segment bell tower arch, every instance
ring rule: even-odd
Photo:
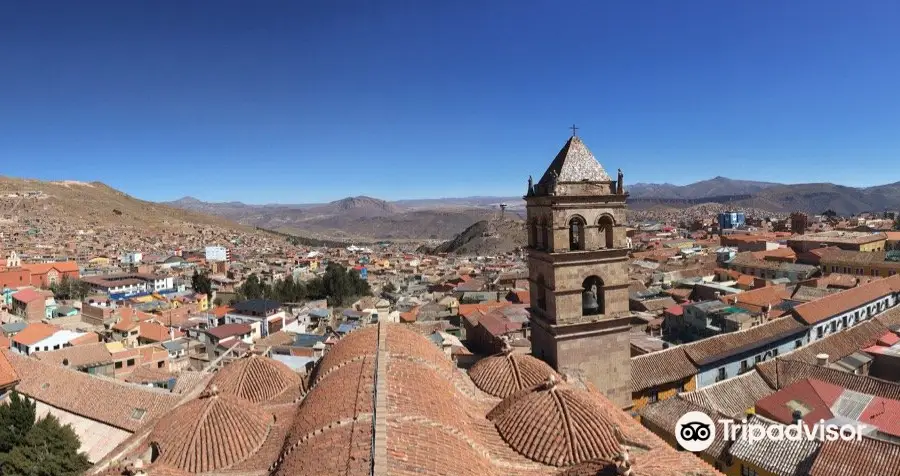
[[[528,223],[543,223],[541,239],[529,240],[528,261],[531,302],[530,309],[532,352],[559,371],[590,382],[623,408],[631,405],[630,376],[630,347],[629,334],[631,318],[628,305],[627,240],[624,227],[627,195],[624,191],[621,170],[616,181],[612,179],[574,132],[537,183],[529,186],[526,197]]]

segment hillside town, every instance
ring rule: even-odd
[[[10,406],[33,400],[36,417],[53,416],[76,436],[83,472],[95,475],[343,475],[464,474],[517,475],[900,475],[900,233],[896,213],[889,210],[843,218],[833,213],[762,216],[751,210],[715,210],[705,214],[680,214],[652,221],[627,215],[628,187],[621,170],[612,178],[579,137],[573,133],[538,181],[528,180],[523,247],[489,256],[427,252],[413,243],[310,247],[280,234],[201,224],[149,240],[125,226],[73,230],[63,221],[15,222],[3,228],[0,270],[0,398]],[[795,424],[856,424],[863,434],[854,441],[820,439],[753,443],[745,433],[729,440],[721,430],[707,449],[696,453],[678,451],[677,417],[693,410],[771,428]]]

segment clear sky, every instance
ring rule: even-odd
[[[481,195],[522,195],[529,174],[539,177],[577,123],[581,136],[610,173],[621,166],[627,182],[687,183],[716,176],[785,182],[831,181],[856,186],[900,182],[900,2],[875,1],[612,1],[240,0],[22,1],[0,1],[0,174],[47,179],[99,180],[146,200],[171,200],[188,194],[205,200],[304,203],[364,194],[386,199]]]

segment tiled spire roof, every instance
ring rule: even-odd
[[[552,181],[552,171],[557,174],[556,182],[609,182],[611,178],[579,137],[573,135],[566,143],[554,159],[537,184],[546,185]]]
[[[477,362],[469,371],[469,375],[476,386],[483,391],[495,397],[505,398],[518,391],[532,387],[545,381],[552,375],[559,378],[555,371],[544,362],[530,355],[513,353],[511,350],[504,353],[484,358]]]
[[[201,473],[225,469],[240,463],[255,454],[265,441],[273,423],[273,416],[261,408],[235,396],[219,393],[213,388],[202,397],[182,405],[156,425],[148,441],[157,446],[159,453],[158,462],[192,473]]]
[[[275,400],[289,402],[299,397],[302,387],[302,382],[300,376],[284,364],[273,359],[250,354],[249,356],[239,359],[221,369],[212,380],[210,385],[215,385],[223,394],[234,395],[254,403],[267,403]]]

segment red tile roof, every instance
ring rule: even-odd
[[[4,389],[18,383],[19,377],[12,365],[8,360],[4,351],[0,351],[0,389]]]
[[[249,324],[239,323],[234,323],[230,324],[226,324],[214,327],[207,331],[209,334],[221,340],[230,337],[243,335],[251,333],[251,327]]]
[[[43,295],[32,289],[24,289],[12,295],[13,299],[27,304],[33,301],[46,299]]]
[[[39,323],[30,323],[21,331],[13,336],[13,342],[18,343],[22,345],[29,346],[41,341],[51,336],[60,330],[58,327],[48,324],[37,322]]]
[[[270,358],[253,355],[249,355],[231,363],[218,372],[210,383],[210,388],[214,384],[222,394],[233,395],[255,404],[275,402],[284,403],[294,402],[300,395],[302,382],[300,376],[284,364]]]
[[[793,308],[793,314],[799,319],[807,324],[812,325],[826,319],[843,313],[871,302],[895,292],[900,292],[900,274],[887,278],[881,279],[841,292],[829,295],[817,300],[799,305]]]
[[[51,269],[55,269],[61,273],[79,272],[79,267],[75,261],[66,261],[64,262],[43,263],[27,264],[22,264],[22,268],[26,269],[33,275],[40,275],[48,273]]]
[[[192,473],[204,473],[229,468],[251,457],[264,442],[274,422],[272,415],[261,408],[235,396],[219,394],[207,395],[180,406],[156,425],[148,439],[159,451],[159,462]]]
[[[767,418],[786,424],[792,423],[792,413],[794,409],[792,405],[805,407],[803,418],[804,422],[811,425],[816,423],[821,419],[828,420],[834,417],[831,407],[844,391],[842,387],[815,379],[807,378],[794,383],[758,401],[755,407],[758,414]]]
[[[516,392],[532,387],[546,381],[551,375],[559,379],[559,375],[544,362],[530,355],[511,352],[483,358],[470,368],[469,375],[474,383],[483,391],[496,397],[505,398]]]
[[[884,476],[897,474],[897,463],[900,459],[900,445],[864,437],[861,441],[827,441],[823,443],[809,473],[809,476],[838,476],[861,475]]]

